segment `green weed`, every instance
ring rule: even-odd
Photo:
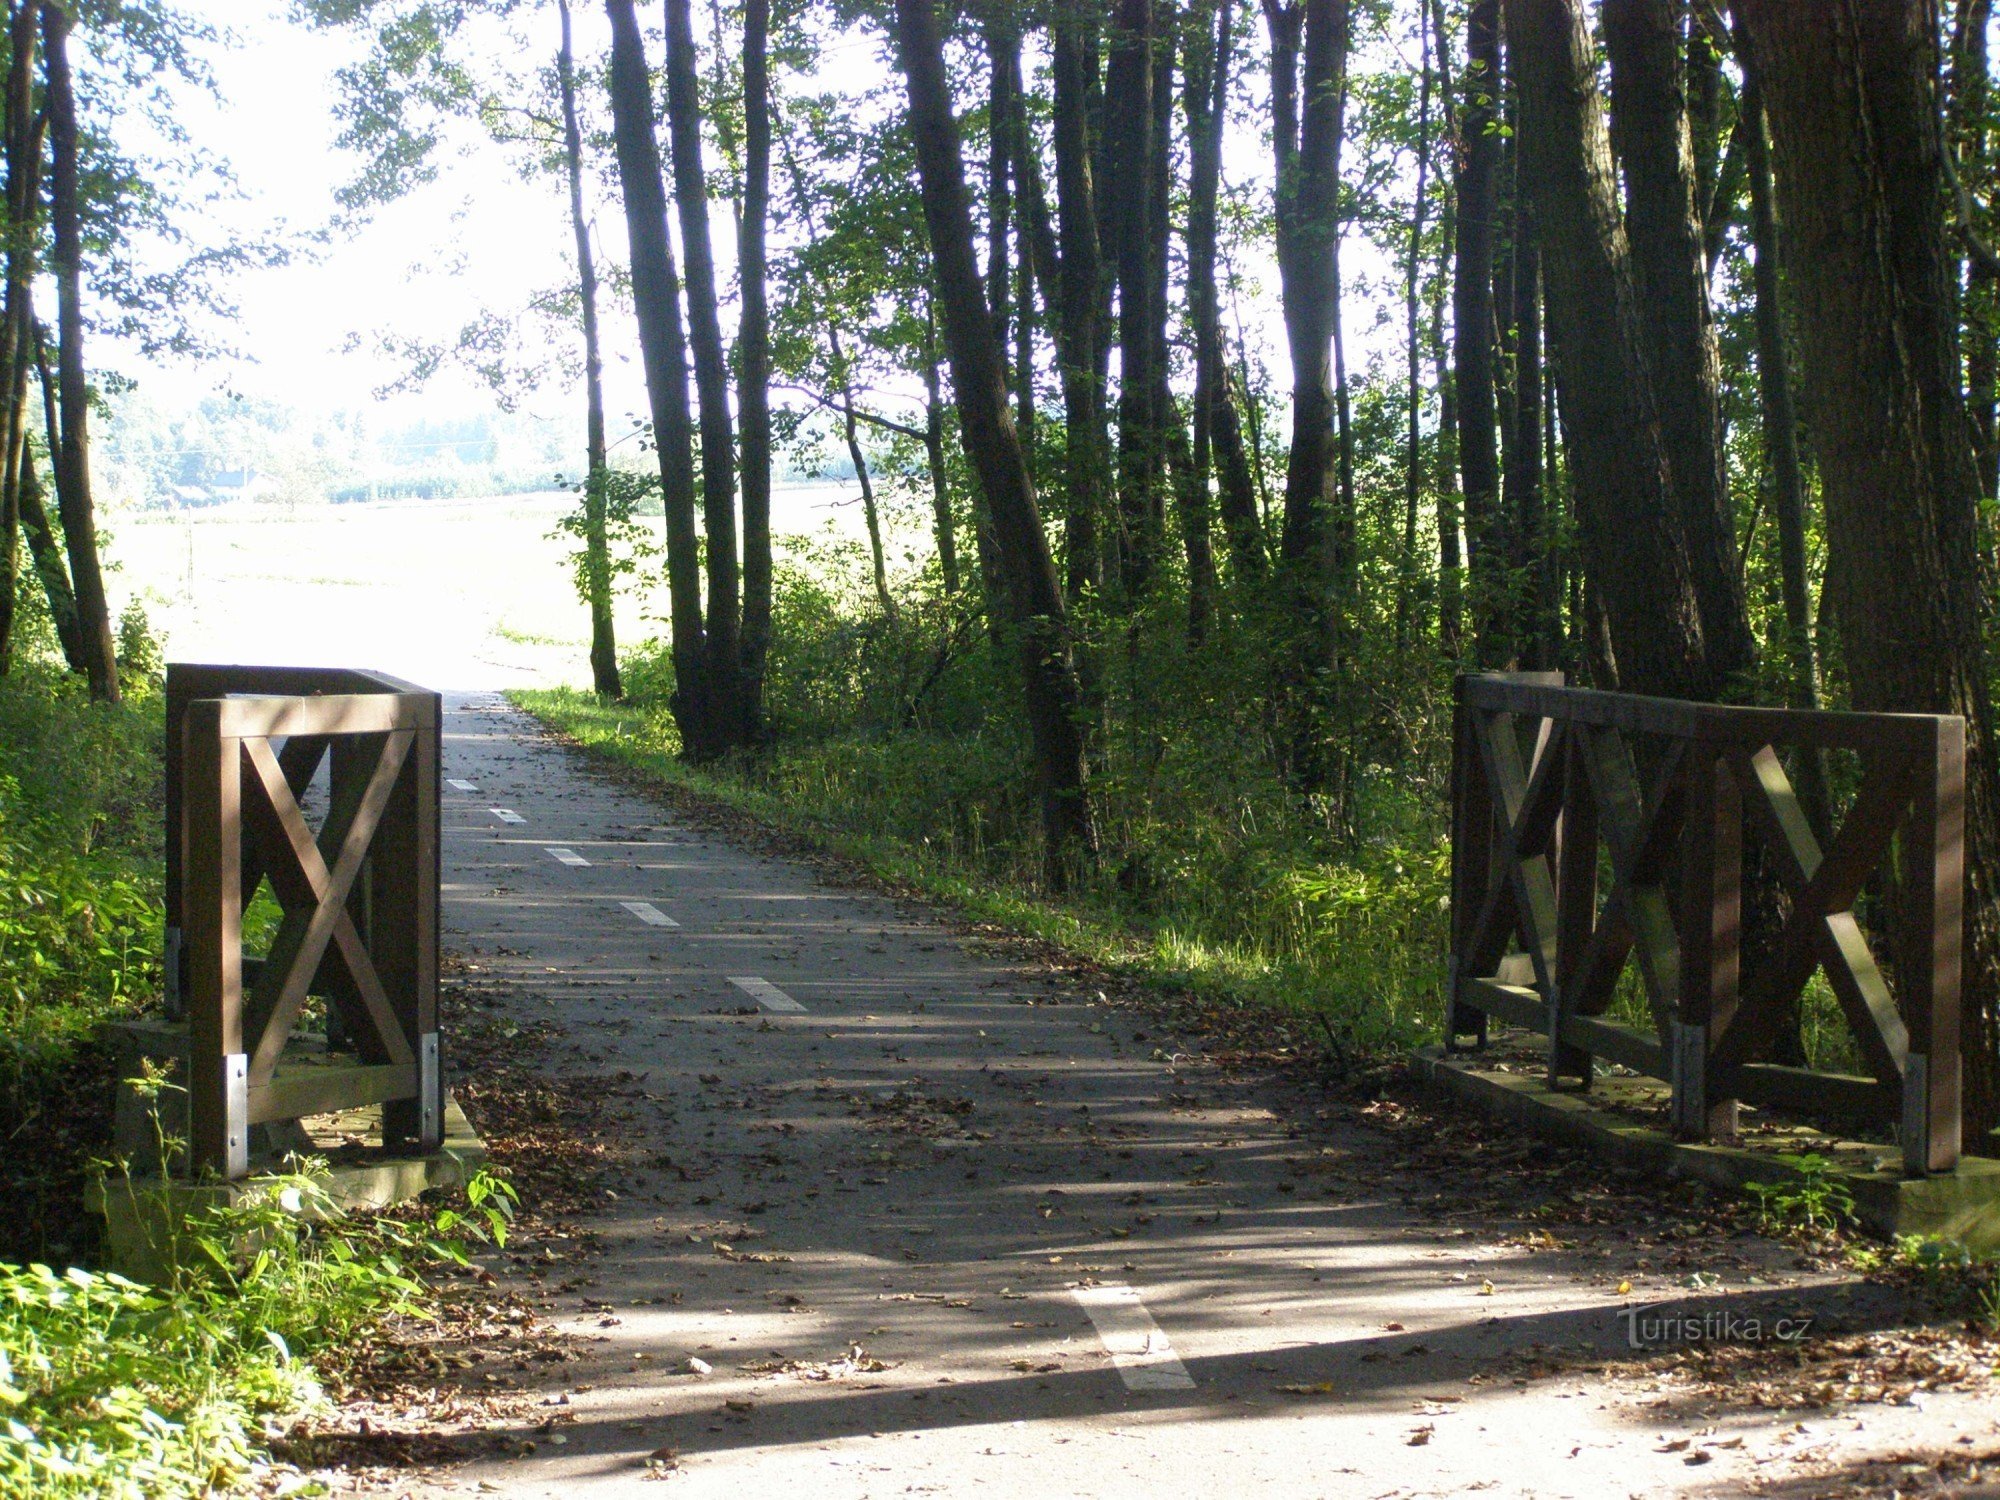
[[[1830,1235],[1855,1222],[1853,1192],[1834,1174],[1831,1162],[1816,1154],[1806,1154],[1797,1160],[1798,1180],[1773,1183],[1746,1183],[1745,1188],[1758,1202],[1760,1226],[1767,1234]]]

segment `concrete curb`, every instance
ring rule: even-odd
[[[1867,1230],[1884,1238],[1914,1234],[1953,1239],[1975,1253],[2000,1252],[2000,1159],[1967,1156],[1953,1173],[1917,1179],[1903,1178],[1899,1149],[1800,1132],[1801,1151],[1775,1154],[1716,1144],[1684,1143],[1599,1106],[1589,1095],[1551,1089],[1542,1077],[1481,1067],[1476,1054],[1456,1054],[1431,1046],[1413,1054],[1413,1067],[1427,1088],[1472,1105],[1494,1117],[1584,1149],[1619,1164],[1671,1177],[1693,1178],[1725,1192],[1740,1193],[1751,1183],[1804,1182],[1799,1158],[1813,1152],[1832,1162],[1831,1174],[1854,1195],[1856,1215]]]

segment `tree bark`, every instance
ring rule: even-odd
[[[1420,21],[1420,51],[1416,188],[1412,203],[1405,269],[1406,404],[1405,499],[1397,585],[1396,640],[1398,655],[1407,649],[1417,587],[1416,542],[1422,483],[1420,306],[1421,302],[1421,253],[1428,203],[1430,160],[1430,111],[1432,78],[1427,0]]]
[[[1440,414],[1438,434],[1436,523],[1439,537],[1438,622],[1442,652],[1447,661],[1459,661],[1463,642],[1461,510],[1459,484],[1457,379],[1444,334],[1443,309],[1457,242],[1457,209],[1465,154],[1459,130],[1454,128],[1451,109],[1454,92],[1448,34],[1443,18],[1443,0],[1427,0],[1428,26],[1436,47],[1439,95],[1445,106],[1442,127],[1452,141],[1453,182],[1445,194],[1441,212],[1439,262],[1430,314],[1432,354],[1439,392]]]
[[[1738,50],[1744,79],[1738,106],[1743,116],[1751,206],[1751,236],[1753,255],[1753,308],[1766,488],[1779,540],[1781,617],[1779,653],[1787,668],[1787,699],[1791,707],[1810,710],[1820,706],[1806,551],[1806,497],[1780,294],[1780,237],[1761,89],[1746,45]],[[1830,804],[1821,754],[1811,750],[1801,751],[1795,768],[1801,798],[1816,830],[1828,835]]]
[[[866,529],[870,545],[872,579],[878,602],[886,618],[893,621],[897,613],[888,585],[884,543],[879,511],[868,463],[858,435],[858,420],[851,377],[837,324],[829,320],[827,331],[833,368],[837,381],[844,440],[860,489]]]
[[[1504,625],[1504,580],[1498,562],[1505,554],[1496,430],[1493,270],[1501,143],[1498,105],[1501,86],[1498,0],[1474,0],[1467,19],[1467,64],[1459,82],[1462,93],[1456,199],[1456,254],[1453,289],[1453,375],[1457,407],[1458,451],[1475,660],[1484,668],[1503,665],[1507,656]]]
[[[727,747],[711,705],[707,646],[702,611],[686,338],[681,316],[679,281],[667,233],[664,179],[654,130],[650,80],[632,0],[605,0],[611,33],[609,84],[615,147],[627,223],[633,297],[663,490],[676,687],[671,706],[687,757],[698,760],[711,758]]]
[[[1789,283],[1797,300],[1802,375],[1809,396],[1828,548],[1829,589],[1855,708],[1956,713],[1966,719],[1968,891],[1962,1015],[1966,1125],[1975,1140],[1996,1123],[1996,978],[2000,978],[2000,793],[1981,619],[1978,548],[1980,482],[1963,398],[1952,313],[1955,258],[1948,246],[1929,7],[1921,0],[1799,8],[1780,0],[1741,0],[1743,18],[1770,128]]]
[[[571,14],[568,0],[557,0],[560,29],[557,75],[563,115],[565,162],[577,270],[585,359],[587,471],[584,492],[585,518],[585,578],[591,622],[590,658],[595,692],[612,699],[622,696],[612,612],[612,579],[606,527],[606,438],[597,296],[598,284],[584,204],[582,143],[575,96]]]
[[[58,505],[77,606],[78,630],[92,697],[115,703],[120,697],[116,646],[100,564],[89,463],[89,392],[83,351],[82,260],[78,122],[67,45],[73,22],[61,5],[45,0],[41,13],[51,166],[51,260],[58,295],[58,353],[60,444],[55,463]]]
[[[688,327],[698,401],[707,585],[706,636],[710,667],[709,690],[719,738],[725,747],[749,743],[753,736],[745,715],[742,691],[740,568],[735,510],[735,454],[726,357],[720,327],[715,272],[708,217],[708,188],[703,164],[696,54],[688,0],[666,0],[666,92],[675,197],[685,260]]]
[[[1975,447],[1984,495],[1992,499],[2000,490],[2000,343],[2000,283],[1979,257],[1969,257],[1965,271],[1964,328],[1967,400],[1975,430]],[[1959,173],[1983,184],[1991,180],[1987,35],[1992,17],[1992,0],[1960,0],[1952,47],[1947,141],[1960,153]],[[1982,231],[1991,230],[1988,223],[1977,226]]]
[[[1033,482],[1012,422],[1004,371],[974,257],[959,138],[932,0],[898,0],[896,37],[910,102],[910,119],[949,357],[966,446],[990,506],[1022,666],[1044,832],[1044,878],[1052,889],[1066,889],[1095,859],[1095,838],[1086,791],[1081,697],[1071,657],[1063,595],[1039,516]]]
[[[0,389],[4,389],[7,403],[0,427],[0,675],[10,666],[20,571],[20,505],[18,493],[27,426],[27,374],[30,361],[31,322],[29,304],[35,267],[27,231],[39,208],[40,133],[33,98],[38,13],[32,0],[9,4],[10,57],[5,100],[5,188],[10,234],[5,259],[6,289],[4,311],[0,311]]]
[[[1053,17],[1054,132],[1062,269],[1057,342],[1064,400],[1066,501],[1064,512],[1065,593],[1071,609],[1102,586],[1100,524],[1109,484],[1104,382],[1097,348],[1104,270],[1098,235],[1099,203],[1093,171],[1089,119],[1090,77],[1096,42],[1089,0],[1060,0]]]
[[[1118,503],[1119,601],[1130,609],[1149,589],[1163,526],[1162,456],[1157,427],[1157,371],[1151,305],[1156,252],[1152,202],[1155,121],[1153,52],[1157,42],[1154,0],[1123,0],[1117,5],[1106,80],[1104,134],[1110,171],[1109,192],[1116,256],[1120,374],[1118,404]]]
[[[744,184],[738,271],[742,299],[737,350],[737,407],[740,430],[743,607],[741,642],[742,715],[746,732],[756,740],[765,735],[764,689],[772,616],[773,557],[771,527],[772,435],[769,396],[771,360],[767,276],[767,232],[770,196],[772,113],[768,58],[769,0],[745,0],[743,76],[745,124]]]
[[[1671,471],[1643,351],[1644,338],[1602,109],[1595,83],[1595,59],[1580,0],[1506,0],[1506,23],[1520,94],[1520,167],[1535,213],[1561,397],[1561,413],[1584,555],[1608,616],[1622,685],[1629,691],[1687,698],[1712,697],[1715,680],[1707,665],[1699,610],[1676,512]],[[1478,426],[1461,421],[1468,438]]]
[[[1239,584],[1256,585],[1266,571],[1264,544],[1250,475],[1229,382],[1221,334],[1216,278],[1220,168],[1234,38],[1235,0],[1206,0],[1189,17],[1183,93],[1189,144],[1189,209],[1187,251],[1188,320],[1194,337],[1195,386],[1192,405],[1192,463],[1200,493],[1206,497],[1213,477],[1232,575]]]
[[[1722,437],[1719,358],[1707,291],[1707,266],[1685,97],[1678,25],[1681,8],[1674,0],[1608,0],[1602,13],[1611,74],[1612,136],[1626,183],[1626,221],[1648,365],[1700,614],[1708,665],[1717,692],[1743,691],[1756,659],[1743,593]]]
[[[944,411],[940,388],[934,316],[927,300],[925,312],[925,339],[923,375],[926,389],[924,442],[932,489],[934,524],[941,571],[946,594],[957,594],[960,586],[954,519],[944,438]]]

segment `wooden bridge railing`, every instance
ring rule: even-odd
[[[1951,1170],[1960,1152],[1959,980],[1962,933],[1964,733],[1959,717],[1790,711],[1717,706],[1565,688],[1559,673],[1461,676],[1457,685],[1453,769],[1453,951],[1448,1042],[1485,1041],[1489,1016],[1547,1036],[1549,1078],[1589,1080],[1595,1057],[1671,1082],[1673,1128],[1685,1140],[1735,1134],[1737,1100],[1893,1125],[1910,1175]],[[1817,1072],[1767,1061],[1815,968],[1824,970],[1869,1076]],[[1824,843],[1800,805],[1780,753],[1856,752],[1859,786]],[[1744,831],[1759,843],[1789,906],[1750,972],[1743,973]],[[1855,911],[1865,883],[1881,871],[1889,876],[1870,912],[1888,914],[1894,990]],[[1635,964],[1652,1014],[1649,1030],[1606,1018],[1627,962]]]
[[[384,1146],[439,1147],[443,1115],[436,1007],[440,700],[437,694],[379,674],[349,670],[173,664],[167,675],[166,882],[170,997],[185,1012],[190,1028],[189,1106],[191,1166],[229,1178],[246,1175],[251,1125],[382,1103]],[[278,1069],[309,993],[325,996],[355,1042],[356,1064]],[[245,959],[243,911],[266,879],[283,913],[267,955]],[[323,762],[329,764],[327,812],[315,831],[300,804]]]

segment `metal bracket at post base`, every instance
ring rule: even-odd
[[[1898,1137],[1902,1152],[1904,1177],[1919,1178],[1933,1175],[1932,1158],[1939,1144],[1933,1134],[1933,1124],[1931,1058],[1927,1053],[1910,1052],[1906,1058],[1900,1127]],[[1958,1144],[1953,1141],[1946,1160],[1955,1161],[1958,1155]]]
[[[429,1154],[441,1148],[443,1140],[443,1095],[439,1035],[435,1031],[422,1034],[417,1040],[418,1091],[415,1098],[395,1100],[383,1105],[383,1140],[385,1147],[412,1145],[419,1154]]]
[[[227,1181],[245,1178],[249,1169],[249,1138],[248,1055],[234,1052],[220,1058],[220,1076],[206,1082],[195,1078],[189,1107],[195,1170],[208,1169]]]

